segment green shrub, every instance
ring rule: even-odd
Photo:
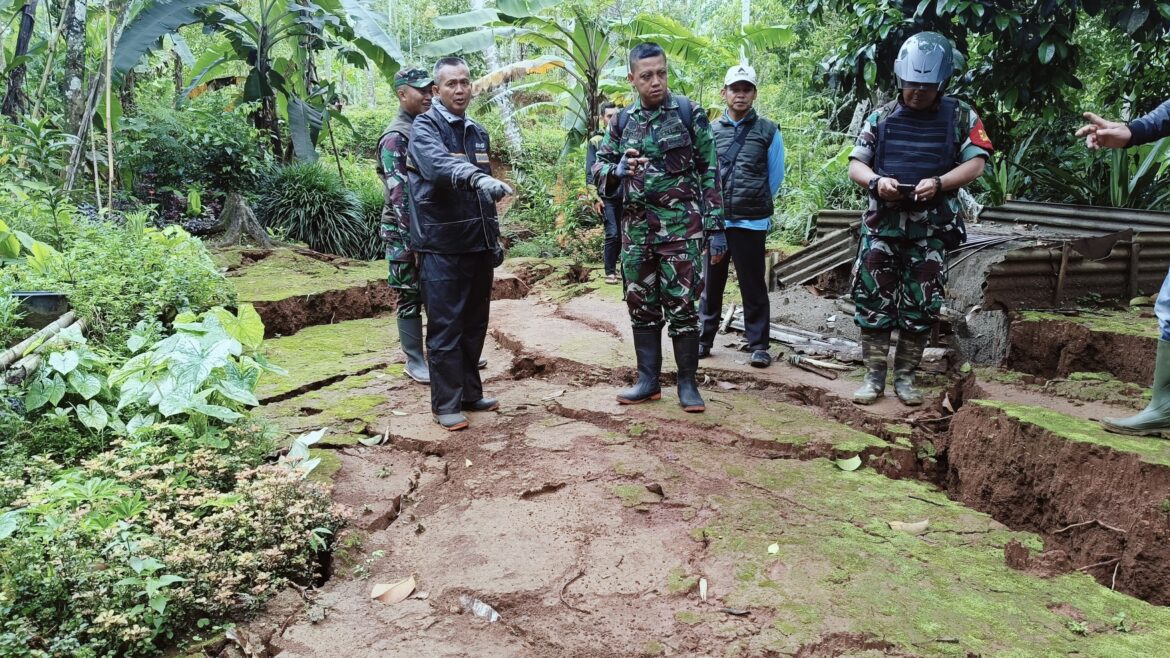
[[[379,138],[394,119],[398,111],[396,107],[392,109],[346,109],[344,115],[353,127],[352,131],[341,123],[333,123],[334,136],[339,152],[343,154],[355,154],[363,158],[375,158]]]
[[[192,185],[224,193],[234,190],[248,195],[257,190],[273,164],[271,158],[262,147],[262,137],[248,118],[256,107],[248,104],[235,105],[233,94],[212,91],[175,107],[163,102],[144,104],[138,116],[124,118],[119,136],[122,177],[128,185],[142,195],[154,196],[151,192],[173,191],[185,196]]]
[[[384,202],[383,184],[377,173],[374,160],[358,160],[349,162],[345,168],[346,183],[356,194],[362,207],[364,222],[368,230],[366,245],[362,257],[366,259],[380,258],[384,253],[384,246],[379,234],[379,230]]]
[[[162,230],[150,228],[137,231],[106,223],[79,223],[75,240],[42,271],[29,271],[23,282],[30,287],[66,292],[73,308],[87,323],[87,332],[109,345],[121,345],[133,326],[142,318],[169,320],[182,311],[201,312],[214,306],[234,303],[235,292],[220,272],[202,243],[175,225]]]
[[[257,208],[259,221],[294,240],[303,242],[316,251],[363,259],[377,256],[376,252],[371,255],[371,246],[377,235],[377,225],[370,226],[367,221],[361,198],[343,185],[337,173],[318,163],[295,163],[276,170],[269,180]]]

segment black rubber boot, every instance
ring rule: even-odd
[[[617,401],[621,404],[638,404],[648,401],[661,399],[661,390],[659,380],[662,362],[661,327],[649,329],[634,329],[633,336],[637,363],[638,379],[634,386],[620,391],[617,396]]]
[[[674,355],[678,370],[677,385],[680,406],[687,412],[694,413],[700,413],[705,411],[705,403],[699,392],[696,380],[696,374],[698,363],[698,352],[699,338],[697,334],[692,333],[673,337]]]
[[[423,340],[422,317],[414,318],[397,318],[397,324],[401,348],[406,355],[405,374],[415,381],[424,384],[429,384],[430,380],[428,365],[423,350]]]
[[[861,336],[862,357],[867,371],[862,386],[853,394],[853,402],[862,405],[867,405],[871,404],[884,395],[888,367],[887,363],[890,335],[890,330],[876,330],[862,329]]]

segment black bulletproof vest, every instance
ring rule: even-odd
[[[957,100],[943,96],[936,111],[920,111],[911,109],[899,103],[877,126],[877,149],[875,159],[876,174],[896,178],[901,184],[916,184],[920,181],[945,174],[956,166],[958,155],[956,128]],[[902,201],[900,205],[908,209],[922,209],[939,205],[945,198],[939,195],[927,202]]]

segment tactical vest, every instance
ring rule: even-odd
[[[956,166],[959,154],[956,132],[958,109],[958,101],[949,97],[942,97],[937,110],[918,111],[895,101],[895,106],[877,126],[877,146],[874,171],[879,175],[893,177],[903,184],[916,184],[920,181],[945,174]],[[941,205],[946,197],[940,194],[928,201],[918,202],[904,200],[897,204],[905,210],[923,210]]]
[[[719,154],[725,219],[758,219],[771,216],[774,212],[774,202],[769,183],[768,152],[777,131],[776,124],[753,113],[737,127],[726,118],[722,118],[712,126]],[[735,143],[739,131],[747,131],[734,162],[727,162],[725,158]]]
[[[411,125],[413,121],[413,117],[401,109],[395,119],[391,122],[378,139],[377,144],[378,146],[375,154],[376,164],[376,170],[380,178],[384,178],[387,172],[385,171],[380,152],[381,143],[392,133],[400,135],[405,141],[409,141]],[[389,192],[384,190],[385,202],[389,203]]]

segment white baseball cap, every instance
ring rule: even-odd
[[[740,81],[750,82],[753,86],[757,86],[757,75],[755,69],[751,66],[745,63],[741,63],[728,69],[724,79],[724,86],[726,87]]]

